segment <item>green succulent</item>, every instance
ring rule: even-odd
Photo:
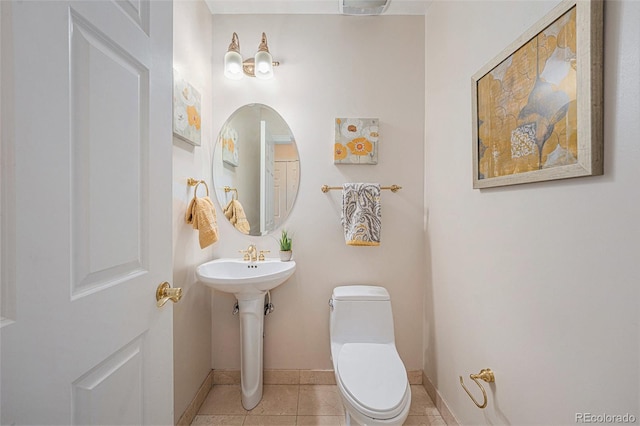
[[[283,251],[291,251],[292,244],[292,240],[288,235],[287,231],[283,229],[282,232],[281,237],[279,241],[280,245],[280,250]]]

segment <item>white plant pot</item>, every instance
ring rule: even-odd
[[[290,250],[288,251],[280,251],[279,253],[281,262],[282,261],[290,261],[292,256],[292,251]]]

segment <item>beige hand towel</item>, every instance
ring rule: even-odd
[[[215,207],[213,203],[208,196],[202,197],[193,197],[186,211],[185,220],[187,224],[192,224],[193,228],[199,231],[199,239],[200,247],[203,249],[218,241],[218,236],[217,217]]]
[[[342,222],[344,229],[345,240],[347,245],[360,246],[380,246],[381,220],[380,191],[380,185],[371,183],[348,183],[343,185],[343,199]]]
[[[249,234],[250,230],[250,225],[247,219],[243,208],[240,202],[236,199],[232,199],[227,205],[224,210],[225,216],[235,228],[244,234]]]

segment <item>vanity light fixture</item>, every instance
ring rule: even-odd
[[[240,51],[239,39],[237,33],[233,32],[232,40],[224,59],[224,74],[227,78],[236,80],[241,79],[243,74],[261,79],[269,79],[273,77],[273,66],[279,66],[279,62],[273,60],[268,48],[266,35],[263,31],[258,51],[253,58],[250,58],[243,61]]]

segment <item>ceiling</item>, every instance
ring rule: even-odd
[[[204,0],[213,14],[339,14],[339,0]],[[384,15],[424,15],[428,7],[432,0],[391,0],[388,8]]]

